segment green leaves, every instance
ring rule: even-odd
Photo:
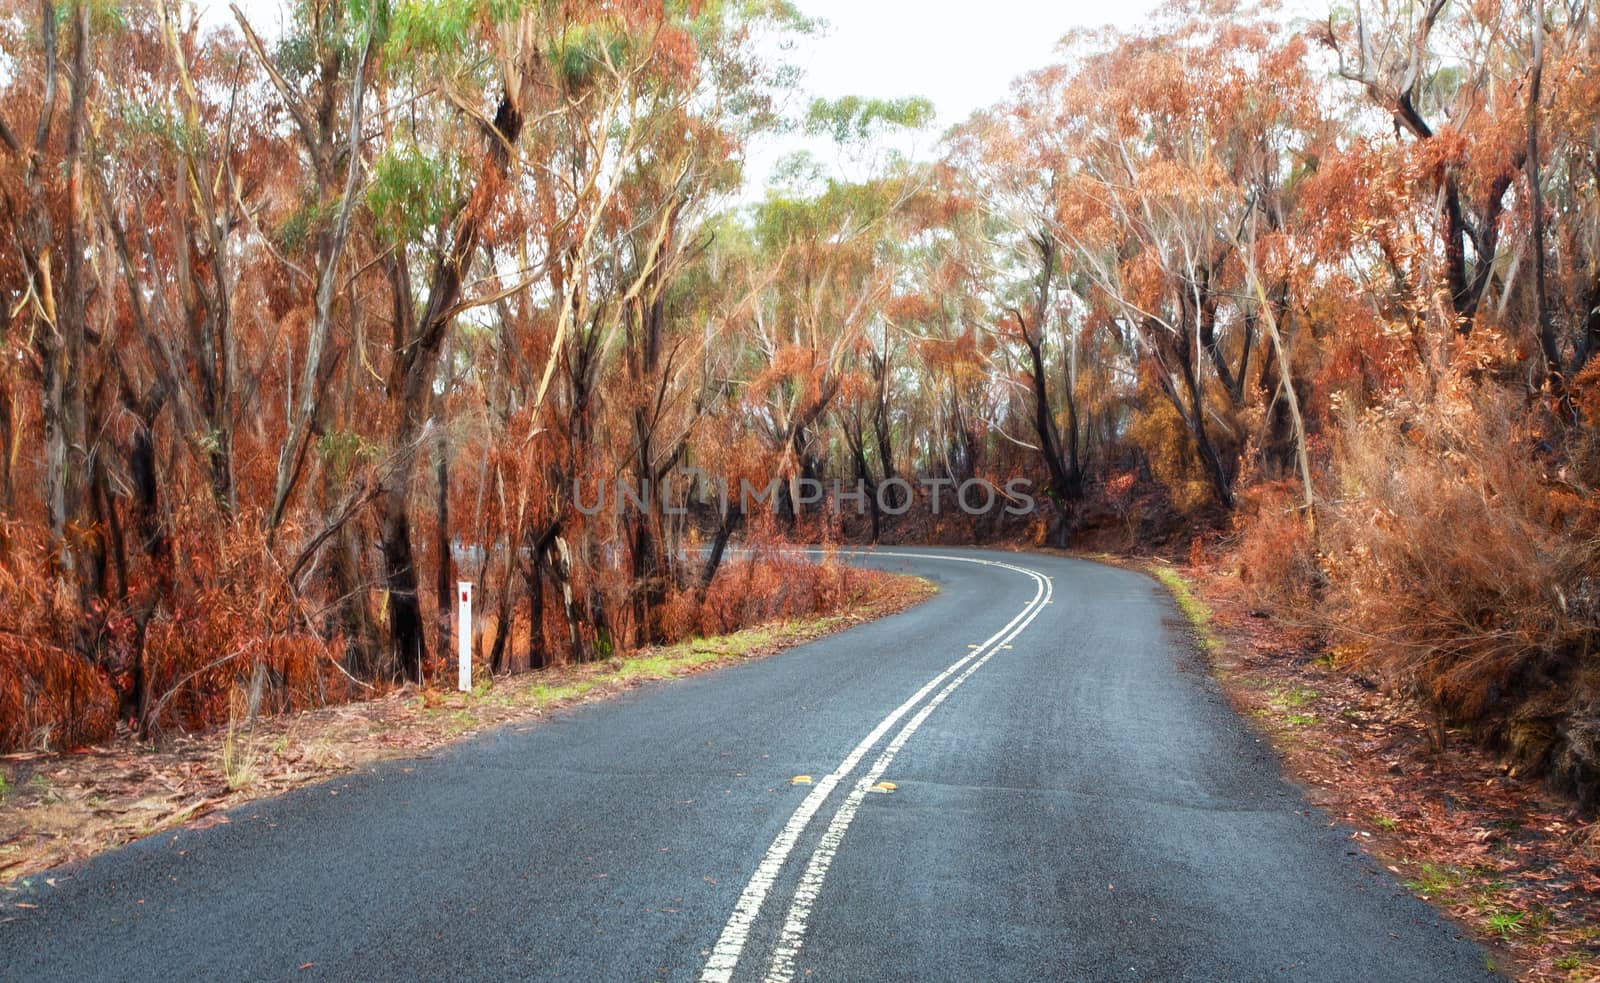
[[[392,7],[386,49],[390,55],[441,56],[459,53],[468,48],[473,28],[481,24],[505,22],[515,16],[525,5],[518,0],[403,0]]]
[[[278,69],[292,79],[316,74],[327,50],[339,51],[342,57],[354,59],[366,44],[369,19],[376,46],[381,46],[389,33],[393,7],[387,0],[346,0],[314,6],[309,1],[295,4],[295,17],[275,45],[273,57]]]
[[[129,24],[121,3],[110,0],[58,0],[55,4],[55,15],[58,31],[65,31],[71,18],[77,9],[87,9],[91,34],[115,34],[124,31]]]
[[[392,54],[440,54],[453,50],[459,50],[465,45],[477,3],[471,0],[403,0],[393,7],[387,47]]]
[[[389,149],[373,163],[371,183],[366,194],[367,204],[373,215],[377,233],[385,240],[398,243],[414,241],[427,231],[438,226],[451,206],[460,196],[464,181],[463,166],[459,158],[446,152],[436,156],[412,146],[397,146]]]
[[[628,62],[631,45],[629,37],[625,34],[596,24],[578,23],[568,28],[550,47],[547,53],[550,63],[556,68],[559,78],[570,89],[582,89],[594,81],[603,71],[619,69]]]
[[[934,107],[929,100],[919,97],[909,97],[898,99],[877,99],[851,95],[835,100],[815,99],[810,106],[805,122],[805,131],[811,135],[827,135],[840,144],[865,143],[891,130],[918,130],[929,126],[934,118]]]
[[[349,430],[333,430],[323,435],[316,443],[317,452],[340,477],[346,477],[357,463],[374,461],[381,457],[382,450],[360,434]]]
[[[295,253],[305,249],[312,240],[313,234],[329,221],[337,210],[337,201],[319,202],[313,196],[302,199],[299,205],[282,220],[274,231],[279,248],[289,253]]]
[[[111,133],[112,146],[119,151],[126,151],[148,141],[185,153],[199,153],[206,143],[206,132],[189,126],[180,114],[161,102],[127,99],[116,103],[116,109],[121,126]]]

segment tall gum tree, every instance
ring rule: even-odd
[[[1075,165],[1057,200],[1073,266],[1090,286],[1085,302],[1103,307],[1140,340],[1150,374],[1187,426],[1217,502],[1231,508],[1243,435],[1238,413],[1247,400],[1245,378],[1260,334],[1261,307],[1282,292],[1248,290],[1240,246],[1247,227],[1281,228],[1291,207],[1288,190],[1302,170],[1313,165],[1325,130],[1309,82],[1303,41],[1269,21],[1186,21],[1175,27],[1117,40],[1107,49],[1099,38],[1083,54],[1062,118]],[[1292,390],[1293,379],[1279,379],[1270,400]]]
[[[1056,545],[1066,545],[1074,510],[1084,496],[1086,469],[1081,444],[1078,311],[1063,292],[1068,230],[1062,226],[1056,197],[1076,165],[1065,137],[1071,132],[1060,117],[1074,76],[1063,66],[1054,66],[1023,75],[1013,86],[1014,98],[974,117],[951,141],[948,162],[970,182],[964,191],[979,203],[984,215],[983,232],[994,256],[986,279],[992,284],[994,333],[1004,350],[1018,350],[1020,367],[1017,373],[1028,396],[1022,415],[1028,422],[1029,439],[1048,478],[1047,491],[1055,506],[1048,535]]]

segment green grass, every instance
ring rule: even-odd
[[[1467,879],[1467,873],[1459,868],[1429,863],[1422,863],[1419,868],[1419,877],[1406,882],[1406,887],[1414,892],[1430,896],[1450,896],[1462,887]]]
[[[527,691],[534,705],[543,706],[551,703],[580,697],[594,688],[594,682],[584,682],[555,686],[539,684],[533,686]]]
[[[1504,940],[1514,934],[1520,934],[1523,930],[1523,923],[1526,916],[1523,912],[1499,912],[1489,916],[1488,923],[1490,929],[1499,933]]]
[[[253,728],[247,729],[241,726],[231,714],[224,736],[220,756],[220,763],[228,788],[234,791],[247,788],[256,782],[259,775],[260,754],[254,744]]]
[[[1384,815],[1374,815],[1372,818],[1373,823],[1379,828],[1387,832],[1393,832],[1398,830],[1400,826],[1398,819]]]
[[[713,664],[740,660],[785,645],[799,644],[857,620],[859,607],[835,615],[765,624],[720,636],[692,638],[676,644],[648,649],[632,655],[612,654],[588,663],[499,680],[486,673],[478,677],[470,693],[428,694],[420,692],[406,704],[436,725],[447,739],[457,737],[479,724],[480,710],[495,707],[513,710],[540,709],[581,700],[595,691],[642,682],[674,679]],[[368,731],[375,734],[391,725],[380,722]],[[925,581],[926,594],[938,590]]]
[[[10,789],[7,774],[2,770],[0,770],[0,802],[3,802],[9,793]]]
[[[1150,572],[1168,589],[1179,609],[1191,625],[1199,645],[1209,655],[1221,654],[1223,643],[1212,627],[1212,613],[1208,606],[1195,594],[1189,582],[1172,567],[1159,563],[1152,563],[1149,568]]]
[[[613,656],[578,668],[586,670],[582,679],[556,683],[539,673],[518,679],[497,681],[485,674],[478,678],[468,698],[468,707],[475,703],[487,703],[505,707],[539,707],[577,700],[605,685],[671,679],[719,661],[743,658],[772,645],[779,636],[806,635],[840,620],[840,616],[791,623],[778,628],[760,626],[713,638],[696,638],[627,657]],[[468,729],[469,709],[461,710],[457,704],[423,708],[429,716],[447,718],[453,731]],[[425,700],[420,694],[413,705],[421,709]]]
[[[603,684],[671,679],[715,662],[744,658],[773,644],[778,632],[770,627],[757,627],[711,638],[696,638],[629,657],[614,657],[598,664],[606,667],[584,680],[560,685],[535,684],[516,688],[498,698],[504,703],[545,705],[581,697]],[[784,627],[782,634],[803,636],[828,627],[840,618],[837,616],[790,623]]]
[[[671,671],[681,660],[675,660],[668,655],[641,656],[627,661],[614,673],[616,677],[623,680],[642,679],[665,679],[675,674]]]
[[[1299,709],[1314,701],[1319,695],[1317,691],[1311,688],[1302,686],[1294,686],[1286,690],[1275,687],[1269,697],[1271,704],[1277,709]]]
[[[1541,942],[1551,921],[1551,912],[1537,904],[1522,911],[1508,904],[1509,885],[1489,868],[1422,863],[1416,866],[1417,876],[1405,882],[1407,888],[1417,894],[1446,906],[1469,904],[1479,919],[1482,928],[1506,941],[1514,936],[1526,938],[1536,943]],[[1390,829],[1390,823],[1398,826],[1398,821],[1375,815],[1374,819],[1381,828]]]
[[[760,626],[708,638],[698,637],[628,656],[615,655],[574,669],[583,674],[580,679],[557,682],[540,673],[518,679],[496,681],[486,675],[479,678],[467,700],[468,710],[458,711],[460,703],[424,708],[424,698],[419,695],[413,705],[423,709],[428,716],[446,719],[453,730],[465,729],[467,723],[458,713],[469,713],[473,703],[484,703],[507,707],[543,707],[577,700],[608,684],[622,684],[673,679],[715,663],[743,659],[780,644],[797,644],[851,620],[850,613]]]

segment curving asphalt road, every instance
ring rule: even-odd
[[[1166,594],[1140,574],[1071,559],[967,550],[894,550],[862,561],[935,579],[942,592],[913,610],[771,657],[559,714],[539,727],[506,728],[426,760],[391,763],[233,811],[230,824],[154,836],[56,877],[58,886],[0,900],[0,979],[11,980],[1118,980],[1491,980],[1485,953],[1398,885],[1307,803],[1193,660]]]

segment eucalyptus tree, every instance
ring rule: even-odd
[[[975,233],[989,243],[990,257],[973,282],[992,307],[990,327],[1003,354],[1020,345],[1031,440],[1048,478],[1047,492],[1056,506],[1050,537],[1058,545],[1065,545],[1071,508],[1084,496],[1086,468],[1081,445],[1079,331],[1071,292],[1063,293],[1068,230],[1058,209],[1058,195],[1077,164],[1070,149],[1069,88],[1074,76],[1062,65],[1026,74],[1014,84],[1014,98],[977,115],[952,136],[947,161],[966,183],[961,190],[977,206]],[[1060,362],[1059,382],[1050,363]]]
[[[808,153],[793,156],[780,168],[780,185],[753,209],[753,236],[761,257],[759,299],[748,307],[757,353],[765,368],[755,374],[748,394],[778,459],[783,480],[782,507],[792,522],[817,495],[801,491],[820,478],[820,464],[829,447],[816,437],[846,377],[852,352],[879,366],[876,373],[886,374],[890,352],[881,310],[891,294],[898,268],[896,233],[908,204],[927,186],[926,173],[892,153],[878,154],[875,143],[886,135],[924,128],[932,118],[932,104],[917,98],[890,100],[847,97],[836,101],[814,100],[807,113],[805,128],[814,135],[830,137],[845,155],[870,172],[859,182],[829,175]],[[892,468],[892,457],[880,465]]]
[[[1266,291],[1245,285],[1256,261],[1244,250],[1247,229],[1283,230],[1293,211],[1292,186],[1321,151],[1326,132],[1311,85],[1304,41],[1268,20],[1244,21],[1213,27],[1194,20],[1084,53],[1074,89],[1072,144],[1079,167],[1060,191],[1059,207],[1069,229],[1072,261],[1092,286],[1092,299],[1136,335],[1161,392],[1185,422],[1217,503],[1231,508],[1238,455],[1245,441],[1240,412],[1252,399],[1245,382],[1255,349],[1261,342],[1262,305],[1283,306],[1286,281],[1280,274]],[[1292,380],[1280,376],[1265,395],[1269,402],[1296,406]],[[1273,339],[1284,311],[1273,311]],[[1274,360],[1273,369],[1288,370],[1287,360]]]

